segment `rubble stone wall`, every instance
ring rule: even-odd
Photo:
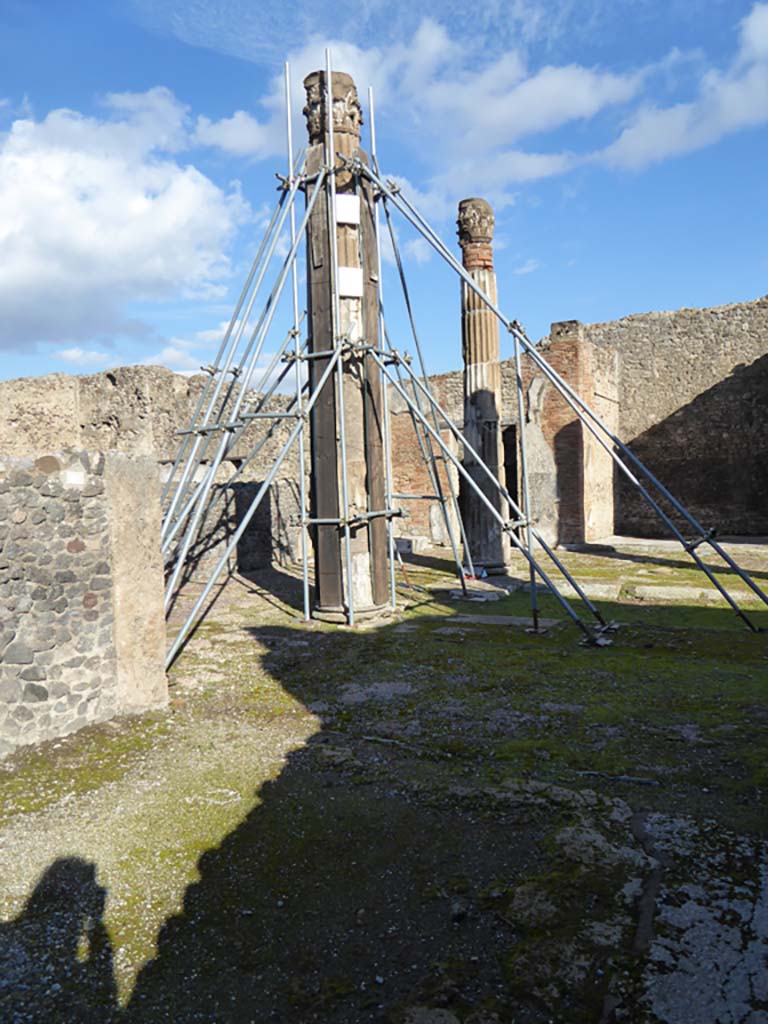
[[[542,349],[577,390],[699,518],[726,533],[768,534],[768,404],[765,400],[768,347],[768,297],[751,302],[710,309],[641,314],[602,324],[555,323]],[[148,455],[156,461],[161,479],[167,475],[179,444],[178,431],[189,423],[207,377],[184,377],[159,367],[137,366],[84,376],[54,375],[0,383],[0,456],[42,455],[65,445]],[[524,356],[523,365],[531,487],[540,528],[553,540],[595,539],[614,532],[659,535],[664,531],[635,490],[606,463],[609,457],[577,424],[563,402]],[[273,560],[291,560],[299,550],[297,453],[294,449],[283,463],[265,504],[237,550],[242,567],[255,570]],[[242,464],[239,485],[226,493],[199,553],[201,568],[211,564],[270,468],[291,427],[291,420],[276,421],[269,440],[254,460],[243,465],[264,424],[249,429],[227,457],[222,478]],[[393,448],[393,490],[404,493],[431,493],[431,487],[404,400],[390,390]],[[447,541],[439,507],[431,501],[403,503],[410,517],[394,521],[398,534],[432,543]],[[463,421],[463,374],[457,371],[430,378],[433,393],[460,429]],[[513,430],[518,421],[513,360],[502,360],[502,429]],[[567,351],[572,332],[585,352]],[[516,482],[508,473],[508,487],[514,492]]]
[[[188,427],[207,379],[205,375],[183,376],[161,367],[130,366],[90,375],[73,376],[62,374],[0,382],[0,457],[25,457],[44,454],[65,445],[77,449],[109,450],[152,457],[161,484],[167,480],[180,443],[179,431]],[[219,478],[221,483],[242,465],[241,478],[231,489],[217,491],[220,498],[191,562],[202,576],[213,566],[280,450],[293,424],[288,420],[276,420],[258,456],[244,466],[256,440],[264,439],[265,429],[261,426],[248,428],[226,457]],[[286,456],[271,492],[238,546],[238,560],[245,571],[262,567],[272,559],[292,559],[299,546],[299,530],[295,523],[297,512],[298,456],[295,448]],[[203,441],[209,461],[221,442],[219,433]],[[277,396],[270,407],[282,410],[285,400]],[[234,384],[228,380],[223,393]]]
[[[27,459],[0,459],[0,757],[20,745],[56,738],[118,714],[155,706],[166,700],[167,688],[163,666],[165,646],[162,575],[159,542],[159,501],[154,460],[121,455],[69,450]]]
[[[596,347],[616,353],[621,365],[619,392],[619,433],[637,455],[706,528],[713,526],[722,534],[768,535],[768,296],[749,302],[705,309],[686,309],[629,316],[613,322],[585,325],[584,337]],[[630,483],[616,474],[616,533],[656,536],[664,535],[657,518]]]

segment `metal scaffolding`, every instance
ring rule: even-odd
[[[309,531],[321,524],[336,526],[341,536],[346,581],[344,621],[355,624],[350,533],[382,517],[386,523],[390,606],[396,608],[394,519],[403,514],[402,502],[427,499],[439,504],[461,587],[474,572],[449,467],[471,487],[527,563],[533,629],[538,629],[537,577],[590,642],[602,643],[611,627],[539,531],[533,519],[527,462],[521,352],[526,354],[642,496],[691,559],[750,629],[757,629],[699,552],[706,546],[768,606],[768,597],[717,541],[713,530],[706,530],[546,361],[515,319],[508,318],[484,292],[395,183],[381,174],[377,155],[373,93],[368,89],[371,161],[336,154],[334,143],[331,54],[326,50],[325,159],[319,173],[308,174],[303,151],[293,155],[290,67],[285,64],[287,175],[278,175],[280,194],[213,364],[202,369],[208,374],[164,489],[163,551],[167,573],[166,608],[170,612],[211,527],[246,470],[270,442],[279,446],[256,492],[207,575],[206,582],[170,646],[167,662],[171,664],[200,618],[211,591],[228,566],[238,544],[291,452],[296,452],[298,517],[304,618],[311,615]],[[404,217],[499,320],[512,337],[518,410],[520,501],[519,505],[474,450],[431,391],[393,220],[394,212]],[[394,345],[388,333],[381,272],[378,276],[379,343],[349,339],[340,328],[336,184],[340,171],[351,176],[359,201],[371,204],[379,261],[383,236],[381,211],[393,253],[418,368]],[[383,380],[384,507],[351,514],[347,482],[347,447],[342,366],[351,357],[368,356]],[[312,351],[302,331],[305,316],[300,307],[298,262],[313,210],[321,194],[326,197],[331,250],[332,346],[327,352]],[[341,514],[334,521],[312,518],[305,479],[310,415],[328,381],[337,388]],[[398,395],[408,411],[433,493],[428,495],[403,495],[393,490],[389,395]],[[502,498],[503,515],[466,470],[457,449],[476,460],[481,474]],[[288,309],[288,329],[264,366],[267,341],[280,308]],[[552,574],[556,572],[574,590],[582,609],[582,616],[562,594]],[[666,501],[691,528],[692,538],[686,538],[659,502]],[[316,380],[305,374],[310,359],[328,360]],[[296,202],[304,194],[306,206],[297,223]],[[280,426],[287,423],[291,429],[277,437]],[[453,446],[444,439],[444,431],[454,438]]]

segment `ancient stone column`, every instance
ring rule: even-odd
[[[356,619],[381,612],[388,604],[386,521],[383,516],[354,519],[385,510],[381,376],[372,356],[348,350],[344,356],[342,372],[349,514],[351,519],[352,575],[347,578],[344,524],[317,524],[312,529],[315,559],[315,595],[313,616],[343,622],[351,599]],[[307,249],[308,311],[311,352],[328,353],[340,337],[378,347],[378,267],[370,185],[342,167],[340,157],[367,157],[359,150],[362,114],[353,80],[346,73],[332,73],[332,110],[336,161],[338,278],[340,321],[333,330],[333,264],[328,215],[329,189],[317,199],[308,228]],[[311,415],[311,518],[338,520],[343,517],[343,475],[338,380],[334,372],[325,385]],[[326,164],[327,127],[324,71],[316,71],[304,80],[308,103],[304,109],[308,127],[307,173],[310,177]],[[328,364],[329,356],[309,360],[310,384],[313,388]]]
[[[466,283],[462,281],[462,345],[464,365],[464,436],[498,481],[504,484],[503,442],[500,426],[501,402],[501,375],[499,363],[499,335],[497,318]],[[458,203],[458,233],[464,267],[485,293],[495,302],[497,298],[496,278],[493,266],[492,242],[494,218],[491,206],[482,198],[467,198]],[[477,573],[483,569],[489,574],[504,573],[509,559],[509,540],[497,521],[471,486],[467,485],[462,507],[467,542]],[[470,453],[465,451],[464,466],[494,506],[506,519],[509,513],[498,492]]]

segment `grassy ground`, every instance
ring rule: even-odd
[[[103,726],[4,762],[0,811],[0,959],[14,984],[0,985],[0,1020],[388,1022],[395,1024],[598,1022],[763,1024],[768,992],[762,992],[768,936],[766,831],[768,634],[748,632],[729,609],[679,596],[701,586],[673,553],[634,550],[565,555],[580,580],[614,588],[616,601],[595,601],[606,619],[620,623],[609,647],[587,646],[550,597],[540,595],[541,613],[560,622],[537,634],[524,627],[530,595],[485,584],[472,587],[478,600],[455,600],[447,564],[435,553],[413,560],[396,618],[354,630],[299,622],[295,579],[275,572],[231,585],[172,670],[169,709]],[[668,586],[676,601],[640,600],[634,587]],[[741,552],[757,578],[765,575],[764,548]],[[754,623],[768,627],[767,615],[747,601]]]

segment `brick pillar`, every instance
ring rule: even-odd
[[[504,465],[503,444],[500,426],[501,402],[501,373],[499,363],[499,335],[497,318],[466,283],[462,281],[462,343],[464,366],[464,436],[496,478],[504,485]],[[496,303],[497,297],[496,279],[493,267],[492,240],[494,217],[490,205],[483,199],[471,198],[460,201],[457,224],[463,265],[482,290]],[[476,570],[484,569],[489,574],[505,573],[509,559],[509,539],[474,489],[467,485],[462,509],[468,545]],[[509,514],[498,492],[471,454],[465,452],[464,467],[498,511],[507,519]]]
[[[336,525],[317,525],[312,530],[315,558],[315,617],[343,621],[351,595],[356,617],[379,613],[388,603],[386,523],[382,517],[363,522],[352,530],[352,580],[346,578],[344,529]],[[340,316],[337,333],[355,342],[365,341],[378,348],[378,271],[370,185],[343,170],[335,177],[338,197],[336,214]],[[350,517],[384,509],[384,471],[380,373],[369,354],[347,354],[342,364],[348,492]],[[341,454],[337,374],[330,376],[311,416],[311,507],[313,519],[338,519],[343,515]],[[333,326],[332,258],[326,193],[318,198],[308,228],[307,249],[308,307],[311,352],[326,352],[334,348]],[[353,80],[346,74],[334,72],[332,81],[334,144],[338,168],[340,156],[367,158],[359,149],[362,114]],[[325,73],[317,70],[304,80],[308,103],[304,109],[308,127],[307,173],[312,176],[326,164],[326,130]],[[310,360],[310,382],[313,387],[328,364],[328,357]]]
[[[613,533],[613,461],[565,400],[537,369],[532,368],[527,403],[529,460],[532,464],[531,483],[533,514],[543,535],[551,543],[572,544],[596,540]],[[544,343],[543,353],[550,364],[614,432],[618,425],[618,372],[615,352],[601,350],[586,340],[580,321],[566,321],[552,324],[548,343]]]

